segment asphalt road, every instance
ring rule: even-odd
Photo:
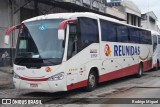
[[[105,97],[110,98],[127,98],[132,99],[132,103],[130,104],[120,104],[102,105],[99,107],[160,107],[160,82],[160,78],[156,78],[152,80],[147,82],[140,86],[134,87],[122,93],[114,94],[109,96],[105,96]],[[157,98],[158,98],[159,98],[158,101]],[[150,98],[151,98],[150,100],[149,98]],[[154,97],[155,99],[153,99]],[[148,98],[149,100],[148,102]]]
[[[46,104],[45,107],[55,106],[62,107],[88,107],[92,106],[93,107],[129,107],[127,106],[134,107],[138,107],[140,106],[136,104],[128,105],[115,105],[111,104],[113,105],[102,104],[105,103],[105,100],[100,102],[101,98],[160,98],[160,71],[148,71],[150,72],[145,72],[143,76],[140,78],[136,78],[133,76],[131,76],[111,81],[99,84],[96,90],[95,90],[91,92],[85,92],[82,87],[82,89],[79,89],[67,92],[48,93],[40,92],[36,92],[29,90],[19,90],[15,89],[15,88],[12,81],[12,74],[8,74],[6,73],[0,72],[0,98],[45,98],[44,102],[42,103]],[[96,99],[88,101],[87,101],[83,98],[96,98]],[[72,100],[68,102],[74,104],[64,104],[68,99]],[[140,105],[143,107],[151,107],[151,105]],[[35,106],[42,107],[45,105],[29,105],[31,106]],[[156,105],[152,105],[152,107],[159,107],[159,105],[154,104]],[[22,106],[27,107],[27,105],[19,105]],[[53,104],[57,102],[61,104]],[[11,105],[16,107],[18,105]],[[4,106],[6,105],[2,105],[0,106]]]

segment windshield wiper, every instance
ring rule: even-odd
[[[58,64],[49,59],[42,59],[49,62],[54,65],[56,65]]]

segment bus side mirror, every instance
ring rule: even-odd
[[[21,28],[20,27],[20,25],[16,25],[18,26],[13,26],[7,29],[6,33],[5,34],[4,43],[8,45],[9,43],[10,35],[13,30]]]
[[[61,29],[59,29],[58,32],[58,39],[60,40],[64,40],[65,36],[65,30]]]
[[[60,40],[64,40],[65,38],[65,31],[67,24],[74,23],[75,23],[75,20],[66,20],[62,21],[59,25],[58,30],[58,39]]]

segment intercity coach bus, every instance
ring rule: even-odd
[[[49,92],[66,91],[82,87],[85,87],[86,90],[90,91],[94,90],[97,84],[103,82],[127,76],[131,75],[135,75],[140,77],[144,71],[150,70],[152,67],[152,60],[153,48],[152,44],[151,31],[125,24],[115,19],[87,12],[82,13],[80,12],[78,13],[61,13],[45,15],[36,17],[23,21],[21,25],[15,26],[8,29],[6,33],[5,42],[8,43],[10,33],[15,29],[19,29],[19,33],[17,42],[16,53],[14,64],[14,74],[13,78],[14,84],[17,89],[29,89],[37,91],[45,91]]]

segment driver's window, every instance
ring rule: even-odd
[[[26,44],[27,46],[27,41],[25,40],[21,40],[20,42],[19,49],[26,49],[27,48]]]
[[[76,54],[77,54],[77,39],[76,26],[75,24],[70,24],[69,29],[69,34],[68,47],[67,55],[67,59],[69,59]]]

